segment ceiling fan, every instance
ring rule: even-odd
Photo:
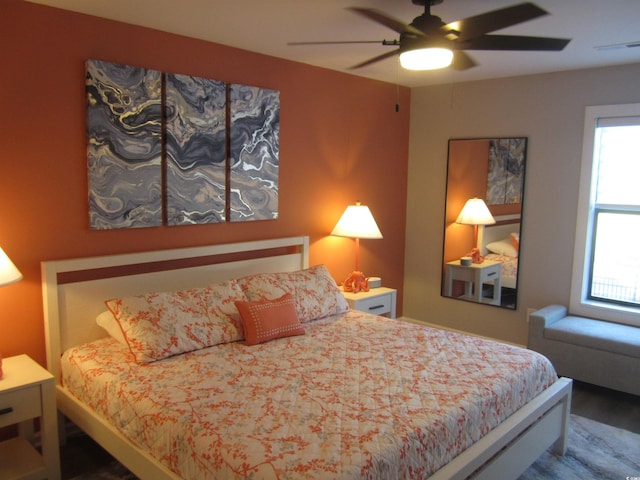
[[[366,43],[376,43],[397,48],[353,66],[352,68],[361,68],[399,54],[402,67],[417,70],[425,70],[450,66],[458,71],[470,68],[478,64],[464,50],[521,51],[560,51],[569,43],[570,39],[508,35],[489,35],[489,33],[548,14],[545,10],[532,3],[523,3],[473,16],[454,22],[446,24],[437,16],[431,14],[430,10],[432,6],[440,4],[444,0],[411,0],[414,4],[424,6],[424,13],[407,24],[375,9],[360,7],[348,7],[351,11],[389,28],[400,34],[399,39],[393,40],[357,41],[292,42],[288,45],[304,45]],[[435,55],[440,59],[437,63],[427,65],[424,61],[426,55]]]

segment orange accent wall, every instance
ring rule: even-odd
[[[395,112],[397,86],[189,38],[33,4],[20,0],[1,0],[0,17],[2,58],[0,68],[0,245],[25,276],[21,282],[0,288],[0,352],[4,357],[25,352],[44,365],[45,353],[39,262],[46,260],[101,255],[299,235],[311,236],[311,264],[324,263],[339,282],[354,268],[354,240],[328,236],[346,206],[357,201],[369,206],[383,234],[384,240],[361,240],[360,265],[367,275],[381,276],[385,285],[399,288],[399,309],[401,313],[404,254],[410,89],[399,88],[400,112]],[[280,140],[279,219],[271,221],[104,231],[92,231],[88,229],[84,75],[86,59],[91,58],[279,90],[281,97]]]

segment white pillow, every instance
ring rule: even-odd
[[[518,251],[514,247],[512,243],[510,238],[508,238],[489,243],[486,245],[486,249],[491,252],[497,254],[514,257],[518,257]]]
[[[128,345],[125,339],[121,328],[119,324],[110,311],[105,311],[100,314],[96,319],[96,323],[105,330],[106,330],[108,334],[117,340],[124,345]]]

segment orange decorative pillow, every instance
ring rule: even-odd
[[[239,311],[241,316],[247,345],[253,345],[284,337],[299,335],[303,335],[305,331],[299,320],[292,295],[288,293],[277,299],[273,300],[243,301],[236,301],[235,304]]]
[[[513,247],[517,250],[519,250],[519,233],[515,232],[511,232],[513,233],[510,233],[510,236]]]

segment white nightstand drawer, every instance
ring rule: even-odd
[[[395,289],[384,287],[371,288],[369,291],[356,293],[350,292],[342,292],[348,303],[351,309],[357,310],[376,315],[387,316],[394,319],[396,318],[396,304],[397,292]]]
[[[380,295],[375,297],[361,299],[357,301],[357,308],[358,310],[378,315],[382,315],[391,312],[391,295]]]
[[[42,415],[40,393],[40,387],[37,385],[2,393],[0,397],[0,427],[7,426],[40,416]]]

